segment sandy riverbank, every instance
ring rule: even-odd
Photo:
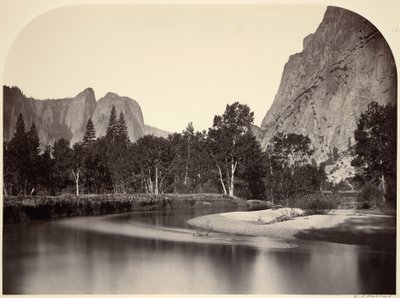
[[[358,210],[333,210],[327,215],[299,216],[287,221],[269,224],[266,224],[277,217],[289,213],[288,209],[283,208],[275,210],[267,210],[243,212],[233,212],[210,215],[195,218],[188,221],[189,224],[195,227],[203,229],[232,234],[236,234],[285,239],[319,240],[331,242],[362,245],[367,245],[375,249],[395,251],[396,237],[396,217],[385,215],[363,214],[356,211]],[[301,214],[301,210],[296,210],[298,214]]]

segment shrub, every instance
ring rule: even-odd
[[[363,209],[374,209],[374,208],[382,206],[384,201],[384,197],[382,191],[375,185],[369,182],[367,182],[363,187],[359,193],[357,197],[357,202],[361,203],[360,204],[360,208]]]
[[[310,194],[305,196],[299,200],[296,201],[296,206],[299,208],[303,209],[305,211],[305,215],[328,214],[331,210],[337,208],[337,203],[335,199],[323,196],[323,194],[319,193],[315,193],[317,194]]]

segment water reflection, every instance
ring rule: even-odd
[[[220,294],[229,293],[233,294],[312,293],[330,294],[339,293],[388,293],[395,291],[395,267],[394,256],[378,255],[361,251],[357,247],[332,244],[309,244],[293,249],[265,249],[252,245],[198,243],[169,241],[118,234],[103,233],[99,231],[61,224],[60,220],[45,222],[4,226],[3,287],[5,293],[56,294]],[[112,223],[132,224],[137,221],[158,226],[167,227],[187,228],[186,219],[197,215],[195,211],[181,212],[135,213],[105,218]],[[97,220],[90,220],[83,223],[93,225]],[[67,220],[75,222],[78,218]],[[105,217],[98,217],[99,222]],[[381,276],[390,277],[384,280]]]

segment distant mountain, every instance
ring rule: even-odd
[[[124,113],[124,116],[127,123],[128,135],[131,141],[134,141],[146,134],[145,131],[142,111],[138,103],[134,100],[128,97],[123,97],[118,95],[114,93],[109,92],[102,98],[97,101],[97,105],[92,117],[93,122],[96,130],[96,135],[97,137],[105,135],[107,129],[109,116],[113,105],[114,105],[117,113],[117,119],[121,111]]]
[[[86,89],[73,98],[38,100],[25,96],[19,88],[3,86],[3,137],[5,141],[9,141],[13,136],[16,124],[16,120],[21,111],[24,118],[27,131],[33,120],[37,127],[42,147],[43,146],[54,143],[54,141],[61,138],[65,138],[74,143],[82,140],[84,134],[87,121],[92,115],[96,107],[96,101],[94,93],[91,88]]]
[[[68,140],[73,144],[82,140],[88,119],[91,117],[95,126],[97,137],[105,135],[112,106],[114,105],[118,116],[121,111],[123,112],[127,123],[128,135],[131,141],[135,141],[142,136],[148,133],[165,137],[168,133],[157,128],[145,126],[141,109],[139,104],[134,100],[128,97],[123,97],[111,92],[96,102],[94,91],[90,88],[86,89],[73,98],[55,99],[39,100],[25,96],[21,90],[17,87],[13,87],[3,86],[3,137],[4,141],[9,141],[13,136],[15,131],[16,121],[20,112],[22,113],[27,131],[33,120],[38,128],[40,141],[42,147],[53,143],[60,138],[64,138]]]
[[[303,51],[291,56],[284,67],[281,82],[273,103],[262,122],[260,129],[255,129],[264,149],[277,131],[282,131],[305,134],[309,136],[316,151],[315,157],[320,161],[324,160],[329,152],[335,147],[341,152],[346,150],[354,141],[354,134],[360,114],[366,110],[369,102],[376,101],[381,104],[393,103],[397,102],[397,76],[395,63],[390,48],[381,33],[368,21],[359,15],[347,10],[335,7],[328,7],[321,23],[315,33],[306,37],[303,42]]]
[[[167,138],[170,133],[171,135],[171,132],[165,131],[155,127],[147,125],[144,126],[145,134],[148,135],[153,135],[157,137],[160,137]]]

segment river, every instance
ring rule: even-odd
[[[119,215],[80,217],[5,225],[3,232],[3,293],[8,294],[373,294],[395,293],[395,255],[373,252],[363,247],[322,242],[298,241],[285,241],[212,233],[208,236],[203,232],[195,231],[185,223],[187,219],[212,212],[205,210],[150,212],[136,212]]]

